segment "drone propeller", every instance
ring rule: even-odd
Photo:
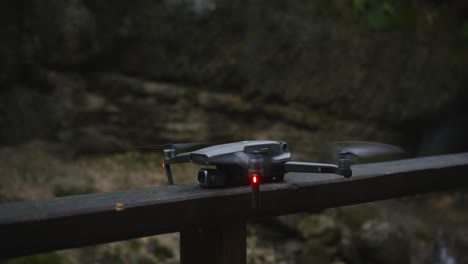
[[[333,142],[336,153],[340,153],[344,152],[363,158],[368,158],[382,156],[398,155],[406,153],[403,149],[397,146],[388,144],[374,142],[360,141],[339,141],[337,142]]]
[[[174,184],[171,167],[171,163],[177,163],[188,162],[190,161],[189,156],[190,153],[185,153],[176,155],[175,150],[178,149],[184,149],[208,144],[205,142],[188,142],[184,143],[171,143],[151,145],[140,146],[129,148],[135,150],[163,150],[164,160],[162,166],[165,170],[169,186]]]
[[[333,142],[334,148],[337,154],[336,160],[338,164],[315,163],[290,161],[286,162],[284,166],[286,172],[299,172],[322,173],[335,173],[343,176],[347,178],[352,176],[351,163],[351,155],[363,158],[397,155],[406,153],[402,148],[392,145],[382,143],[359,141],[343,141],[339,142]]]
[[[138,146],[130,148],[128,149],[142,149],[155,150],[174,149],[180,149],[189,148],[197,146],[205,145],[208,143],[204,142],[189,142],[185,143],[168,143],[162,144],[150,145]]]

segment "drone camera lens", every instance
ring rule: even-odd
[[[198,183],[201,184],[205,184],[206,182],[207,171],[203,169],[201,169],[198,174]]]
[[[284,143],[282,145],[282,149],[285,153],[286,152],[289,150],[288,144]]]
[[[223,186],[225,183],[226,177],[217,170],[215,169],[200,169],[198,175],[198,184],[204,187],[208,187]]]

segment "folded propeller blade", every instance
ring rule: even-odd
[[[207,143],[205,142],[189,142],[185,143],[170,143],[162,144],[150,145],[140,146],[129,148],[130,149],[140,149],[145,150],[143,149],[154,150],[173,149],[181,149],[194,147],[198,146],[207,145]]]

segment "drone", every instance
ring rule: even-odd
[[[289,145],[283,141],[261,140],[254,140],[215,145],[203,148],[194,151],[176,154],[176,149],[195,147],[201,143],[181,143],[158,145],[163,151],[164,160],[162,166],[165,170],[169,186],[174,184],[171,165],[179,163],[192,163],[200,165],[209,165],[216,168],[200,168],[197,177],[198,185],[203,188],[218,188],[247,185],[251,185],[252,197],[252,208],[259,208],[260,183],[282,182],[286,174],[291,172],[308,173],[328,173],[337,174],[347,178],[352,177],[351,156],[366,157],[399,154],[404,153],[404,150],[396,146],[381,143],[354,141],[336,142],[337,149],[336,164],[292,161]]]

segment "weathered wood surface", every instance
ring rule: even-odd
[[[181,230],[180,235],[180,249],[181,263],[205,263],[234,264],[241,264],[246,263],[247,256],[246,255],[246,225],[245,221],[238,221],[233,223],[228,222],[222,223],[218,223],[208,222],[202,225],[188,227]]]
[[[0,204],[0,257],[9,257],[115,241],[139,237],[179,231],[208,223],[240,222],[250,218],[288,214],[380,200],[427,192],[468,187],[468,153],[461,153],[388,162],[358,165],[352,166],[354,176],[348,179],[332,174],[317,174],[291,173],[286,175],[284,183],[266,184],[261,186],[261,208],[255,210],[251,209],[250,186],[221,189],[201,189],[195,183],[107,193],[101,193]]]

